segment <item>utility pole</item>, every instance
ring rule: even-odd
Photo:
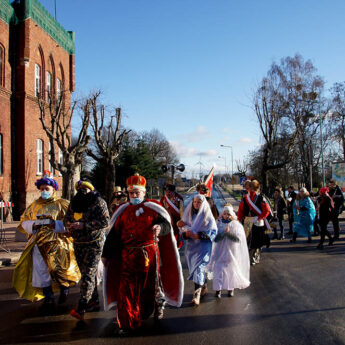
[[[57,13],[56,0],[55,1],[55,20],[57,20]]]

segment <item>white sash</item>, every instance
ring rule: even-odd
[[[172,202],[167,196],[164,196],[165,199],[170,206],[179,214],[180,214],[180,211]]]
[[[247,196],[245,196],[248,203],[255,211],[259,216],[262,214],[262,211],[254,204],[250,198],[249,192],[248,194],[245,195]],[[267,229],[268,230],[272,229],[271,228],[266,218],[264,220],[265,225]]]

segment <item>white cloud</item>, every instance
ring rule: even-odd
[[[191,132],[180,134],[179,137],[180,139],[191,143],[198,142],[202,141],[210,136],[211,134],[207,127],[201,125]]]
[[[197,150],[196,149],[192,147],[188,147],[184,145],[179,142],[175,141],[170,141],[171,144],[175,150],[177,154],[180,158],[186,158],[195,156],[197,154]]]
[[[215,156],[219,155],[218,154],[217,150],[210,149],[210,150],[199,152],[196,154],[203,157]]]
[[[239,143],[248,144],[253,142],[253,141],[252,139],[247,137],[242,137],[244,138],[240,138],[238,141]]]

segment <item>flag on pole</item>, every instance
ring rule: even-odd
[[[211,197],[212,189],[213,185],[214,173],[214,168],[213,166],[210,172],[205,181],[205,184],[209,191],[208,192],[207,197]]]

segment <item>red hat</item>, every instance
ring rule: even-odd
[[[320,194],[325,194],[329,193],[329,188],[328,187],[324,187],[320,189]]]
[[[137,173],[133,176],[129,177],[126,182],[128,191],[132,191],[138,189],[136,190],[146,191],[146,181],[145,177],[141,176]]]

